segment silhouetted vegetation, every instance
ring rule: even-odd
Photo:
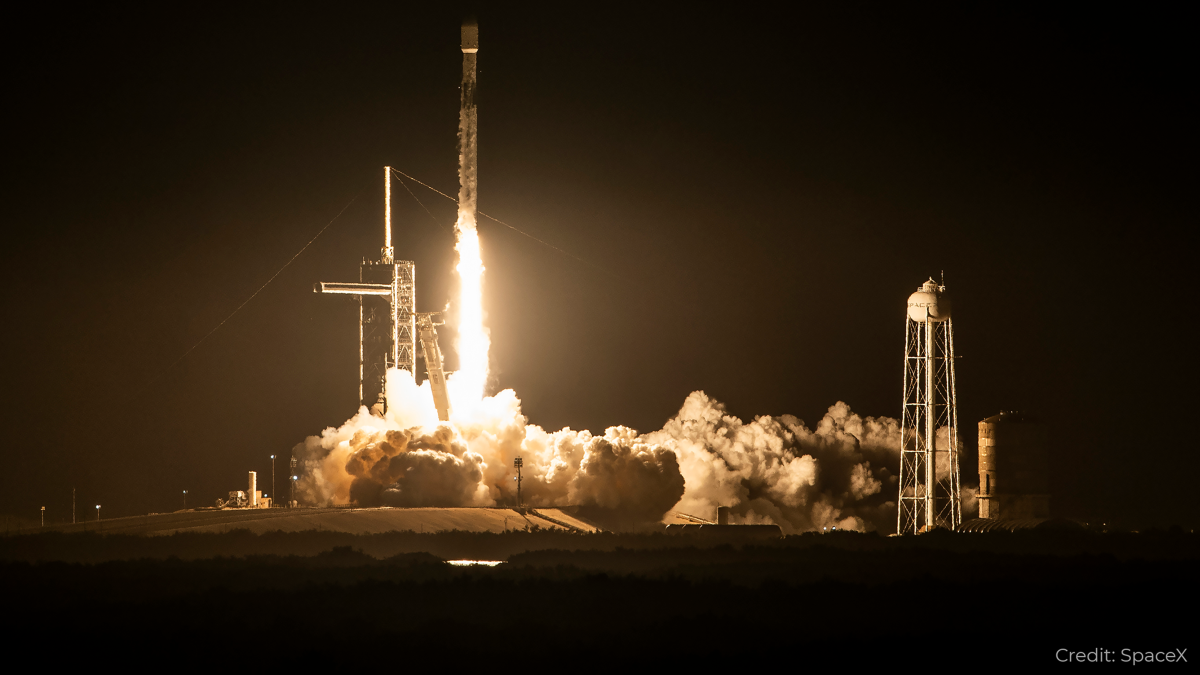
[[[164,647],[188,655],[189,666],[210,658],[217,664],[245,652],[267,664],[370,666],[427,663],[460,669],[501,659],[575,669],[645,662],[752,665],[783,659],[802,669],[821,664],[853,666],[887,661],[930,640],[945,656],[979,660],[982,650],[991,664],[1054,664],[1055,649],[1187,648],[1193,631],[1176,613],[1196,602],[1195,571],[1200,549],[1196,535],[1180,532],[1122,534],[1021,532],[891,538],[845,532],[750,542],[683,536],[540,532],[353,535],[325,532],[261,535],[233,533],[152,537],[45,534],[0,538],[0,588],[8,608],[0,627],[11,640],[38,637],[50,626],[88,626],[71,634],[72,655],[83,658],[121,644],[148,658]],[[454,567],[445,558],[508,559],[507,565]]]

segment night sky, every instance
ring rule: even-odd
[[[813,425],[839,399],[863,416],[900,416],[905,299],[924,279],[943,273],[954,300],[964,484],[975,484],[976,422],[1005,408],[1032,412],[1051,423],[1054,513],[1062,516],[1158,526],[1196,524],[1195,339],[1191,326],[1194,201],[1194,87],[1186,20],[1161,9],[1024,14],[1010,7],[846,8],[781,14],[734,4],[724,11],[602,5],[571,10],[523,3],[479,6],[480,208],[571,255],[480,219],[495,384],[517,390],[530,421],[549,429],[660,428],[692,390],[703,389],[742,418],[790,413]],[[358,261],[382,246],[382,166],[391,165],[447,193],[456,194],[461,7],[340,5],[314,11],[283,3],[219,11],[123,5],[28,15],[8,23],[4,224],[3,437],[0,513],[69,523],[72,485],[82,518],[159,512],[201,505],[244,485],[247,469],[270,491],[270,457],[353,415],[357,401],[357,304],[350,298],[313,295],[313,281],[356,281]],[[397,183],[393,187],[396,257],[417,261],[419,310],[440,309],[452,292],[454,203],[409,183],[432,217]],[[350,202],[342,216],[279,276],[200,346],[178,360],[273,275]]]

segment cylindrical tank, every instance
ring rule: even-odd
[[[730,507],[718,506],[717,511],[717,525],[728,525],[729,521]]]
[[[247,494],[251,507],[258,507],[256,484],[256,471],[250,471],[248,481],[249,488]]]
[[[1049,513],[1048,445],[1044,425],[1029,416],[1013,411],[1005,411],[979,422],[979,488],[978,493],[979,517],[997,519],[1048,518]]]
[[[941,322],[951,317],[951,301],[944,288],[931,278],[921,286],[909,298],[907,304],[908,318],[913,321],[924,322],[927,317],[935,322]]]

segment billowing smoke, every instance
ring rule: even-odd
[[[832,406],[812,431],[795,416],[759,417],[748,423],[728,414],[723,405],[699,391],[689,395],[678,415],[657,432],[644,435],[644,442],[666,446],[677,453],[686,482],[685,492],[675,511],[712,519],[718,506],[731,507],[731,522],[778,524],[786,533],[834,527],[857,530],[894,530],[896,478],[899,465],[899,423],[892,418],[861,418],[840,402]]]
[[[481,492],[483,458],[457,442],[449,427],[439,427],[430,433],[423,433],[417,428],[406,430],[394,430],[371,434],[359,433],[351,442],[351,453],[345,468],[353,478],[350,488],[350,500],[364,506],[457,506],[465,504],[486,504],[489,500],[486,491]]]
[[[614,526],[631,527],[659,522],[670,510],[713,520],[717,506],[731,507],[731,522],[778,524],[786,533],[825,528],[891,531],[895,526],[895,495],[898,466],[899,424],[895,419],[860,417],[839,401],[811,430],[795,416],[759,417],[747,423],[729,414],[721,403],[700,392],[691,393],[676,416],[660,430],[644,434],[625,427],[609,427],[602,436],[567,428],[550,433],[526,421],[515,393],[507,389],[463,412],[454,411],[450,422],[438,423],[427,383],[417,387],[406,370],[389,373],[388,412],[382,419],[363,410],[339,428],[330,428],[298,445],[293,453],[303,464],[296,497],[306,503],[411,506],[475,506],[516,504],[514,458],[523,457],[523,500],[530,506],[575,505],[586,507]]]

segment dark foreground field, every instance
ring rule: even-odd
[[[0,538],[0,587],[5,609],[0,630],[10,650],[34,655],[41,667],[67,663],[147,664],[176,670],[213,666],[268,672],[307,666],[362,672],[430,666],[453,671],[634,669],[648,663],[758,672],[803,672],[825,667],[910,666],[984,673],[1005,666],[1056,666],[1056,650],[1110,649],[1115,667],[1126,667],[1121,651],[1189,649],[1194,641],[1200,547],[1196,535],[1177,531],[1134,534],[1042,532],[931,535],[897,538],[845,533],[744,541],[656,535],[578,534],[537,532],[355,535],[315,532],[256,536],[243,533],[151,537],[45,534]],[[498,567],[452,567],[443,559],[507,559]]]

